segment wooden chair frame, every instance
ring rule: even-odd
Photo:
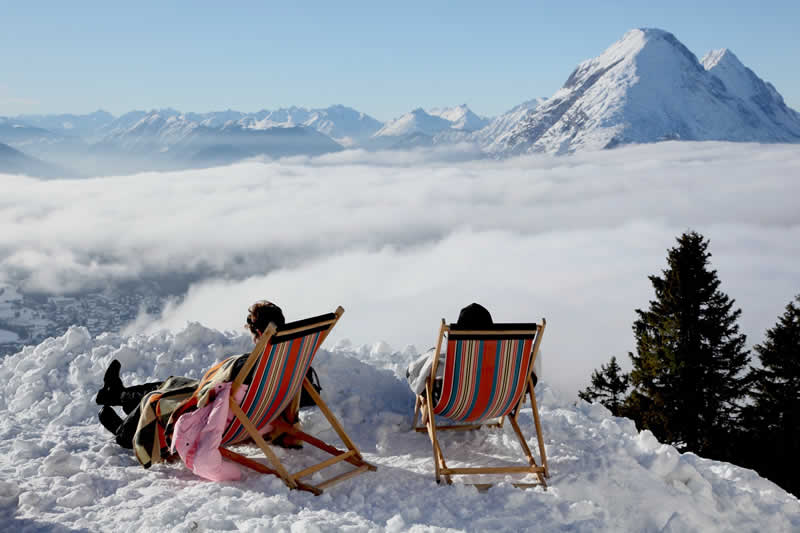
[[[335,318],[288,330],[278,332],[274,324],[270,324],[261,337],[234,381],[231,391],[230,409],[239,420],[249,436],[258,446],[270,463],[271,467],[235,452],[224,446],[220,446],[220,451],[223,456],[261,473],[276,475],[290,488],[308,491],[316,495],[322,494],[324,489],[369,470],[375,471],[376,467],[366,462],[333,413],[308,380],[304,377],[303,386],[348,450],[341,450],[297,428],[283,420],[280,416],[269,423],[276,429],[272,432],[273,438],[286,433],[330,454],[331,458],[293,473],[289,472],[243,410],[233,399],[236,391],[260,356],[264,351],[266,345],[276,334],[294,334],[324,325],[331,324],[319,341],[320,346],[345,311],[340,305],[335,312]],[[345,461],[353,465],[353,469],[314,485],[301,480],[332,465]],[[296,408],[300,400],[299,391],[292,403]]]
[[[446,430],[459,431],[475,430],[484,427],[503,427],[504,417],[491,421],[485,421],[480,423],[443,425],[437,422],[433,404],[433,389],[444,335],[449,334],[451,328],[442,320],[429,376],[426,384],[425,395],[419,394],[416,399],[412,426],[416,432],[426,432],[432,444],[436,481],[441,484],[442,477],[447,484],[452,484],[451,475],[499,474],[516,473],[532,473],[537,475],[541,485],[547,488],[545,479],[550,477],[539,415],[534,390],[533,380],[528,376],[525,385],[525,389],[518,402],[511,410],[507,416],[518,438],[528,464],[523,466],[452,468],[447,466],[437,432]],[[518,424],[518,416],[523,403],[529,394],[530,398],[542,466],[538,466]],[[547,321],[543,317],[541,325],[536,324],[536,336],[529,355],[530,361],[528,368],[532,371]],[[489,331],[473,330],[468,331],[459,329],[457,333],[468,335],[490,334],[499,336],[523,333],[530,333],[517,330],[493,330]],[[476,483],[478,490],[487,490],[492,484]],[[536,485],[524,483],[514,483],[515,487],[524,488]],[[422,426],[417,425],[420,415]]]

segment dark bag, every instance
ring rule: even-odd
[[[322,389],[317,374],[313,368],[314,367],[309,367],[306,377],[318,394]],[[301,390],[301,394],[299,407],[302,408],[316,405],[311,396],[303,387]]]

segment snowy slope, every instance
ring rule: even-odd
[[[491,152],[511,154],[537,152],[566,153],[581,149],[600,149],[627,143],[653,142],[668,139],[773,142],[800,142],[800,121],[797,114],[787,108],[778,94],[730,55],[725,61],[716,61],[713,53],[704,68],[693,54],[670,33],[656,29],[638,29],[631,31],[596,58],[582,62],[570,76],[565,85],[541,106],[525,115],[512,130],[491,142],[486,148]]]
[[[0,365],[5,379],[0,385],[0,518],[4,531],[227,531],[470,531],[641,531],[664,532],[707,531],[797,531],[800,527],[800,501],[752,471],[686,454],[657,442],[649,432],[638,433],[630,420],[612,417],[603,406],[562,401],[542,382],[537,388],[551,474],[550,489],[517,490],[504,481],[484,494],[464,485],[436,486],[429,442],[425,435],[408,431],[413,399],[405,383],[390,368],[399,368],[415,354],[394,352],[383,344],[355,350],[344,343],[319,352],[314,364],[323,385],[322,393],[362,452],[379,469],[337,485],[319,497],[287,490],[279,480],[247,471],[238,483],[212,483],[197,478],[179,462],[142,470],[130,452],[117,447],[97,421],[93,395],[111,358],[122,361],[124,382],[141,382],[172,375],[199,376],[203,369],[225,356],[250,350],[250,339],[191,324],[177,334],[125,337],[106,333],[92,339],[85,328],[73,327],[63,335],[5,358]],[[449,462],[458,465],[475,458],[500,466],[521,456],[511,427],[441,437]],[[302,411],[304,427],[335,441],[317,410]],[[274,449],[293,471],[309,463],[303,460],[304,452]],[[530,408],[524,408],[520,420],[532,448],[536,450]],[[255,457],[257,448],[245,445],[242,450]]]
[[[116,131],[109,135],[102,141],[102,145],[109,145],[131,152],[146,152],[150,151],[161,152],[167,151],[172,146],[180,142],[201,125],[178,111],[170,109],[151,111],[128,128]]]
[[[133,110],[118,117],[111,122],[101,127],[97,134],[102,138],[118,135],[132,127],[142,119],[149,114],[148,112],[141,110]]]
[[[519,104],[503,114],[492,119],[489,123],[479,130],[474,132],[471,139],[482,145],[487,145],[496,139],[504,135],[514,128],[525,115],[534,110],[545,102],[546,98],[535,98]]]

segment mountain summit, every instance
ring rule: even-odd
[[[534,152],[567,153],[577,150],[610,148],[621,144],[654,142],[668,139],[773,142],[800,142],[800,115],[787,107],[775,89],[741,64],[728,50],[710,53],[702,62],[669,32],[647,28],[630,31],[598,57],[580,63],[559,91],[540,106],[524,115],[512,129],[494,140],[488,147],[491,152],[513,154]]]
[[[416,134],[422,134],[431,136],[441,131],[448,129],[452,126],[451,122],[445,118],[428,113],[421,108],[418,108],[386,123],[379,131],[374,134],[375,137],[393,137]]]
[[[459,106],[448,108],[437,108],[429,110],[429,114],[448,120],[452,129],[470,132],[479,130],[488,125],[490,121],[473,113],[465,103]]]
[[[787,106],[782,97],[771,83],[763,81],[750,69],[743,65],[735,54],[726,48],[709,52],[704,56],[701,62],[706,71],[723,83],[729,91],[739,97],[750,112],[757,117],[760,123],[770,125],[777,129],[776,135],[779,141],[786,131],[790,132],[790,138],[784,140],[797,141],[800,137],[800,114]]]

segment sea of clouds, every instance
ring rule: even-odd
[[[371,153],[355,150],[320,157],[248,162],[220,168],[75,180],[42,180],[19,176],[0,176],[0,282],[50,294],[74,293],[116,282],[185,274],[199,279],[182,298],[170,302],[159,316],[141,315],[128,330],[182,329],[188,320],[223,330],[241,330],[247,305],[264,297],[281,305],[289,321],[342,306],[347,310],[331,340],[358,344],[385,341],[399,351],[411,343],[420,351],[434,344],[440,318],[454,321],[461,306],[476,300],[490,309],[496,321],[530,321],[548,318],[542,349],[547,383],[571,396],[587,383],[592,370],[615,354],[627,366],[626,352],[635,349],[631,328],[636,308],[645,308],[653,295],[647,276],[666,268],[665,254],[682,232],[692,228],[710,239],[711,266],[718,271],[723,290],[743,309],[740,324],[751,345],[759,341],[800,288],[800,145],[668,142],[563,157],[531,156],[498,161],[477,159],[468,150]]]

